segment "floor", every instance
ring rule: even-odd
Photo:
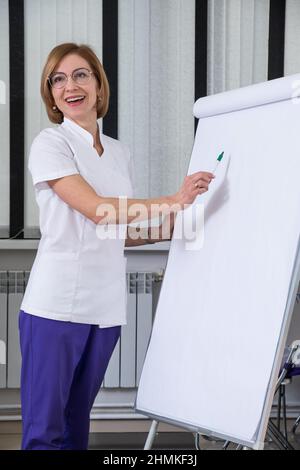
[[[95,432],[90,433],[89,449],[94,450],[118,450],[116,449],[128,450],[143,449],[147,437],[147,433],[141,432],[120,433],[116,432],[103,433]],[[195,445],[193,433],[187,432],[159,432],[154,440],[153,450],[195,450]],[[20,450],[21,434],[14,432],[14,426],[8,426],[8,431],[6,434],[2,425],[0,432],[0,450]],[[225,442],[212,440],[201,437],[200,442],[201,450],[221,450]],[[296,434],[292,434],[291,429],[294,423],[294,420],[288,420],[288,433],[289,441],[296,450],[300,450],[300,425]],[[265,445],[265,450],[277,450],[278,448],[275,444],[268,439]],[[228,450],[235,450],[237,446],[231,444]]]

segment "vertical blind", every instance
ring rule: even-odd
[[[129,145],[134,163],[136,190],[136,197],[152,197],[177,191],[186,173],[194,136],[194,124],[192,109],[195,98],[195,36],[198,32],[195,22],[196,4],[201,0],[118,0],[118,49],[111,54],[118,53],[118,138]],[[59,43],[67,41],[90,44],[102,60],[103,54],[103,9],[102,0],[24,0],[25,94],[25,192],[24,196],[25,238],[33,233],[30,229],[38,227],[38,209],[35,202],[31,178],[27,168],[28,154],[32,140],[43,128],[51,126],[47,118],[39,93],[41,71],[49,51]],[[207,31],[207,93],[211,94],[267,80],[268,76],[270,3],[275,0],[205,0],[208,4]],[[7,237],[9,222],[10,153],[9,142],[9,35],[13,34],[9,29],[9,0],[0,0],[0,91],[5,87],[5,104],[0,99],[0,237]],[[285,40],[284,49],[284,74],[300,73],[300,2],[296,0],[286,0]]]
[[[8,237],[9,215],[9,184],[10,180],[9,175],[9,100],[9,34],[8,11],[8,0],[1,0],[0,3],[0,237]]]
[[[136,186],[136,194],[140,197],[156,196],[173,193],[177,190],[182,179],[186,172],[193,141],[193,118],[192,109],[194,101],[195,0],[119,0],[119,7],[119,121],[119,138],[129,145],[134,162]]]
[[[41,129],[52,126],[48,119],[45,108],[40,96],[40,79],[43,66],[51,49],[60,43],[66,42],[87,43],[92,46],[101,60],[102,56],[102,1],[96,0],[25,0],[25,97],[25,180],[25,236],[35,236],[34,228],[38,226],[38,208],[34,201],[34,190],[32,184],[31,176],[27,170],[28,155],[32,141]]]
[[[264,0],[209,0],[208,11],[208,94],[212,94],[249,85],[267,80],[268,64],[269,1]]]
[[[287,0],[286,7],[286,29],[285,52],[285,62],[284,60],[285,75],[289,75],[294,74],[300,72],[300,4],[299,0]]]

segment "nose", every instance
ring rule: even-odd
[[[72,76],[68,76],[67,78],[67,82],[65,86],[65,90],[68,91],[68,90],[77,89],[78,87],[78,86],[74,80],[73,80]]]

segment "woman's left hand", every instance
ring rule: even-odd
[[[159,226],[157,226],[149,227],[148,232],[149,237],[149,241],[150,243],[166,241],[171,240],[174,228],[177,213],[176,215],[175,211],[170,213],[164,216],[163,221]]]

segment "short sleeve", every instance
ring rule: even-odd
[[[66,140],[64,140],[63,136],[59,135],[55,129],[46,129],[39,134],[34,140],[31,147],[28,164],[28,168],[32,176],[34,186],[35,185],[41,182],[80,173],[76,165],[72,151]]]

